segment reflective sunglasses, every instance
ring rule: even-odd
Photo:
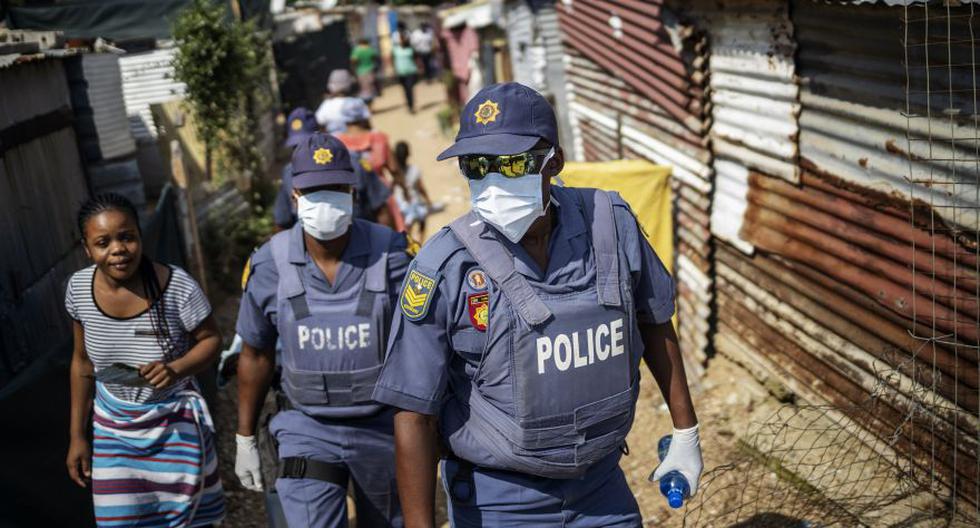
[[[465,155],[458,158],[459,166],[462,173],[466,178],[478,180],[483,179],[488,173],[499,173],[508,178],[516,178],[531,174],[539,173],[543,167],[545,157],[552,151],[549,149],[538,149],[511,155]]]

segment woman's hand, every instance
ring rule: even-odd
[[[85,438],[73,438],[70,443],[66,461],[67,468],[70,478],[82,488],[86,487],[91,478],[91,469],[92,455],[90,443]]]
[[[165,363],[157,361],[145,365],[140,368],[140,375],[150,383],[156,389],[164,389],[174,384],[180,378],[172,367]]]

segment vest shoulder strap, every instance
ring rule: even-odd
[[[593,249],[597,271],[597,284],[599,300],[601,304],[609,306],[621,306],[621,292],[619,258],[619,246],[611,192],[595,189],[573,189],[578,199],[590,228]]]
[[[362,223],[367,229],[370,242],[369,264],[365,271],[365,289],[375,293],[386,293],[388,289],[388,249],[392,232],[386,227],[367,221]]]
[[[489,240],[480,237],[485,225],[471,212],[458,218],[450,224],[450,228],[471,255],[503,292],[525,322],[532,326],[538,326],[552,317],[552,313],[529,284],[525,277],[516,271],[512,257],[497,239]]]
[[[280,299],[287,299],[291,305],[296,319],[302,319],[308,316],[310,312],[306,301],[305,288],[299,267],[289,262],[289,240],[291,231],[285,231],[275,235],[270,242],[273,258],[279,278],[277,294]]]

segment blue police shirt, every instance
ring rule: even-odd
[[[272,254],[271,245],[268,241],[260,247],[251,258],[251,270],[246,288],[241,300],[236,330],[245,342],[258,349],[272,349],[278,336],[277,323],[278,302],[277,298],[278,274]],[[369,227],[365,220],[356,220],[352,223],[350,240],[344,251],[334,284],[328,282],[320,269],[305,250],[302,226],[298,223],[290,232],[290,251],[302,251],[307,258],[303,273],[303,281],[307,288],[327,293],[332,293],[349,289],[360,281],[369,263],[370,243],[368,239]],[[391,296],[391,306],[396,306],[400,285],[405,275],[410,259],[406,251],[406,240],[404,234],[391,231],[388,243],[388,290]]]
[[[374,392],[375,401],[423,414],[436,415],[440,413],[451,380],[472,379],[481,359],[480,351],[487,335],[473,326],[467,302],[470,296],[487,290],[473,286],[469,277],[479,266],[448,228],[444,228],[429,240],[416,257],[416,265],[440,273],[426,316],[416,321],[406,319],[400,308],[396,311],[390,336],[387,361]],[[667,270],[644,237],[628,205],[617,196],[614,200],[614,213],[619,241],[630,271],[638,322],[656,324],[668,322],[674,311],[674,283]],[[530,278],[553,286],[583,278],[587,274],[591,249],[586,221],[574,206],[563,207],[561,202],[574,203],[567,190],[552,186],[552,207],[557,207],[558,221],[550,237],[548,269],[542,272],[532,257],[518,244],[512,244],[501,236],[514,258],[516,271]]]
[[[385,185],[374,171],[368,170],[356,158],[351,161],[359,177],[355,189],[354,217],[372,221],[376,219],[375,212],[384,205],[391,194],[391,190]],[[287,164],[283,169],[281,176],[281,184],[275,200],[273,211],[273,218],[275,225],[283,229],[287,229],[293,226],[297,219],[295,208],[292,199],[292,164]]]

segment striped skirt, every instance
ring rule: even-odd
[[[99,527],[185,527],[204,526],[221,521],[224,516],[224,498],[219,474],[214,438],[214,426],[203,399],[197,391],[185,390],[164,401],[143,404],[123,401],[109,393],[98,381],[95,401],[92,481],[96,522]]]

